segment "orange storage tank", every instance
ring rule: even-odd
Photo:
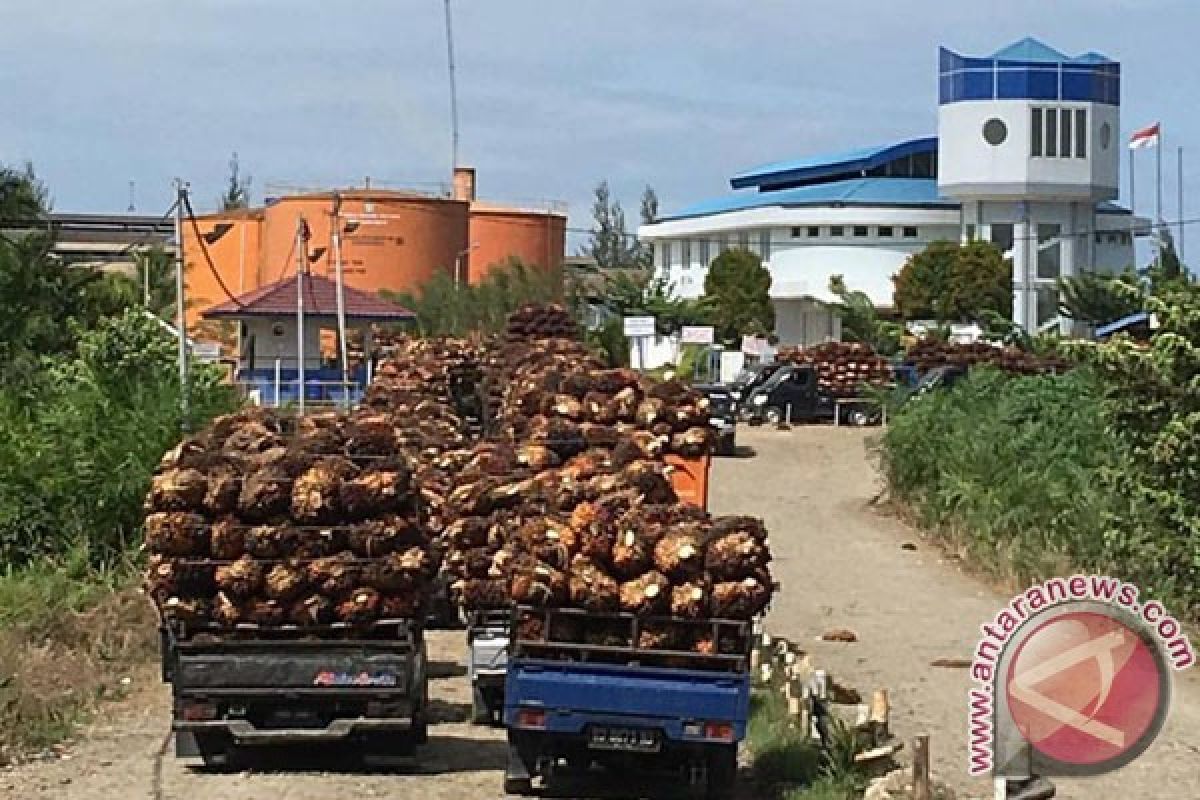
[[[708,489],[712,458],[710,454],[697,457],[686,457],[675,454],[667,454],[664,461],[671,469],[670,478],[674,491],[680,500],[707,510],[708,506]]]
[[[187,316],[189,325],[196,325],[200,312],[211,306],[227,301],[229,297],[206,262],[197,233],[203,238],[212,262],[229,292],[235,296],[260,287],[259,264],[261,260],[263,221],[264,216],[261,208],[208,214],[197,218],[195,226],[186,220],[183,227],[183,248],[185,268],[185,296],[188,301]]]
[[[465,276],[469,203],[463,201],[380,190],[352,190],[340,193],[339,218],[342,225],[342,259],[345,281],[350,286],[374,293],[382,289],[413,293],[439,271],[453,274],[459,262]],[[296,271],[294,241],[298,216],[304,217],[310,231],[309,248],[311,268],[316,274],[335,274],[331,224],[335,201],[334,193],[284,197],[267,207],[262,283],[270,283]]]
[[[501,267],[511,258],[515,257],[528,264],[549,270],[561,269],[565,251],[566,217],[558,213],[487,206],[477,203],[472,205],[470,216],[470,282],[476,284],[482,281],[493,268]]]

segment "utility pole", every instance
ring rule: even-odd
[[[1177,188],[1178,196],[1178,255],[1181,265],[1184,265],[1185,251],[1185,231],[1184,186],[1183,147],[1181,146],[1177,150],[1178,158],[1178,184]]]
[[[341,246],[341,227],[340,218],[341,196],[335,192],[334,197],[334,208],[332,216],[332,240],[335,275],[339,353],[341,364],[343,399],[349,407],[349,385],[347,335],[345,308],[343,266]]]
[[[176,273],[176,322],[179,345],[178,352],[179,364],[181,427],[186,434],[190,426],[190,409],[189,358],[185,309],[185,286],[184,273],[185,267],[183,237],[183,218],[185,206],[187,202],[187,187],[178,177],[175,181],[176,197],[175,207]]]
[[[308,256],[306,238],[306,225],[303,217],[298,215],[296,235],[297,274],[297,374],[299,391],[298,396],[299,411],[302,415],[305,410],[305,361],[304,286],[306,278]]]
[[[459,130],[456,81],[456,74],[452,27],[451,0],[444,0],[449,74],[452,134],[452,168],[456,169],[459,165]]]

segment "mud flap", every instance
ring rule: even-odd
[[[529,793],[532,787],[532,777],[529,771],[529,767],[517,744],[509,734],[508,753],[507,764],[504,779],[504,789],[506,793],[519,795]]]
[[[195,736],[193,732],[177,732],[174,734],[175,742],[175,753],[176,757],[200,757],[202,754]]]

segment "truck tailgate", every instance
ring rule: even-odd
[[[416,668],[411,650],[368,645],[330,646],[321,647],[244,647],[226,650],[180,652],[173,681],[181,691],[218,691],[268,689],[333,689],[408,690],[411,672]]]
[[[512,725],[518,708],[546,710],[546,730],[579,734],[588,724],[637,718],[645,722],[658,721],[670,738],[681,738],[684,721],[725,721],[734,723],[737,739],[743,738],[749,709],[749,677],[744,674],[653,667],[544,661],[516,660],[509,663],[505,713],[506,724]]]

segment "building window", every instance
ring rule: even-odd
[[[853,226],[853,235],[856,237],[865,237],[869,235],[869,230],[868,226]]]
[[[717,234],[717,246],[718,254],[725,252],[729,249],[728,242],[728,236],[724,233]]]
[[[706,269],[710,264],[711,259],[710,254],[710,241],[707,239],[701,239],[697,241],[697,252],[700,269]]]
[[[738,247],[743,250],[750,251],[750,236],[749,231],[742,230],[738,234]]]
[[[894,236],[894,229],[890,226],[879,226],[878,228],[877,235],[882,238],[889,238]]]
[[[1007,253],[1012,250],[1014,246],[1015,226],[1010,223],[993,223],[990,227],[990,241],[1003,253]]]
[[[1059,152],[1061,156],[1065,158],[1069,158],[1072,152],[1073,136],[1073,115],[1069,109],[1063,109],[1061,115],[1060,129],[1061,137]]]
[[[686,239],[681,241],[681,256],[682,268],[686,270],[691,268],[691,241]]]
[[[763,261],[768,261],[771,256],[771,245],[772,231],[769,229],[762,229],[759,234],[759,243],[760,255]]]
[[[796,226],[791,228],[791,238],[801,238],[804,234],[804,228]],[[809,230],[811,231],[811,227]]]
[[[819,238],[821,230],[819,226],[807,226],[807,234],[809,238]]]
[[[976,225],[973,223],[968,223],[965,227],[965,238],[968,242],[976,240]]]
[[[1045,145],[1044,157],[1057,157],[1058,153],[1058,116],[1057,109],[1048,108],[1043,110],[1046,122],[1044,143]]]
[[[1087,109],[1075,109],[1075,149],[1074,156],[1077,158],[1087,158],[1087,141],[1088,137],[1087,116]]]
[[[983,129],[983,136],[986,142],[993,146],[998,146],[1004,143],[1007,137],[1008,132],[1006,124],[999,118],[991,118],[985,122]]]
[[[1057,280],[1061,275],[1061,242],[1059,237],[1061,232],[1061,226],[1057,224],[1039,224],[1037,228],[1038,242],[1037,269],[1037,278],[1047,280]]]
[[[829,235],[832,237],[840,237],[844,236],[844,226],[831,226],[830,228]]]
[[[905,226],[903,229],[903,234],[904,238],[910,238],[914,239],[918,237],[918,228],[914,226]]]
[[[669,269],[671,265],[671,241],[661,241],[656,244],[659,256],[659,264],[662,269]]]
[[[1043,152],[1043,111],[1039,108],[1032,108],[1031,113],[1031,157],[1041,157]]]

